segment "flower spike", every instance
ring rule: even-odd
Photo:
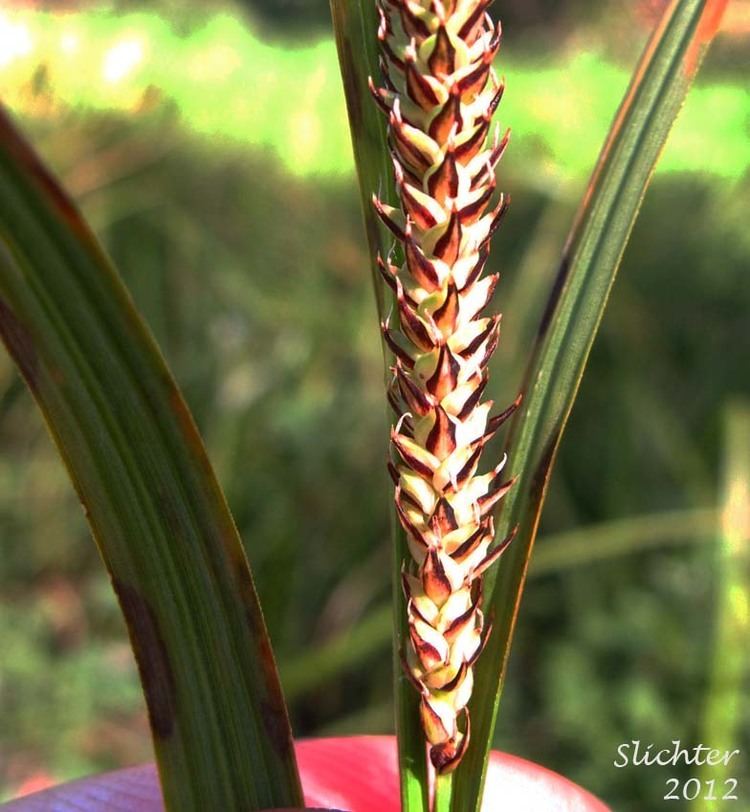
[[[468,704],[473,686],[473,667],[490,633],[481,610],[481,575],[500,558],[515,534],[496,543],[492,512],[514,482],[500,477],[504,459],[487,474],[477,474],[485,446],[520,403],[520,399],[496,416],[490,416],[491,402],[481,400],[488,380],[487,364],[499,341],[500,314],[488,312],[499,276],[483,275],[491,239],[507,210],[509,197],[495,194],[495,170],[509,139],[496,132],[488,144],[492,117],[503,96],[504,84],[492,69],[502,33],[486,13],[491,0],[375,0],[380,18],[378,34],[384,87],[369,86],[375,103],[387,118],[397,201],[372,200],[376,212],[402,249],[403,264],[399,267],[378,257],[378,267],[393,296],[396,325],[382,325],[384,340],[395,357],[388,396],[397,418],[391,433],[389,472],[394,483],[397,515],[406,533],[411,558],[403,563],[402,581],[407,604],[409,636],[400,655],[407,675],[421,695],[420,714],[431,761],[438,774],[453,771],[469,747],[470,727]]]

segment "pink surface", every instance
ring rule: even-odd
[[[300,741],[296,746],[307,807],[360,812],[398,812],[399,806],[395,739],[386,736],[358,737]],[[3,812],[164,812],[154,765],[144,765],[65,784],[13,801],[3,806]],[[483,812],[611,812],[604,804],[568,780],[545,768],[514,756],[493,752],[488,773]]]

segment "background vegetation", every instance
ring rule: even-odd
[[[385,440],[380,348],[326,2],[309,0],[248,2],[234,8],[172,1],[96,7],[3,7],[0,28],[0,93],[79,202],[118,265],[187,396],[205,437],[248,549],[290,700],[295,730],[299,736],[391,731]],[[749,97],[741,69],[748,59],[749,4],[735,0],[643,207],[558,460],[518,632],[496,744],[571,776],[623,811],[659,808],[669,770],[612,768],[621,741],[702,743],[704,709],[726,690],[715,667],[714,624],[722,584],[716,562],[715,514],[721,481],[723,420],[728,403],[749,395],[748,354],[750,233],[747,229]],[[150,743],[137,676],[116,604],[68,481],[28,395],[5,354],[0,359],[0,798],[44,780],[58,780],[150,758]],[[506,2],[496,4],[506,23],[508,95],[501,119],[515,130],[500,182],[515,200],[491,260],[503,271],[504,335],[491,384],[493,398],[509,402],[516,392],[524,354],[576,203],[658,3]],[[749,730],[746,705],[737,729]]]

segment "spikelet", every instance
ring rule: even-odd
[[[503,460],[487,474],[477,474],[483,448],[518,404],[491,418],[491,402],[481,400],[487,381],[487,363],[499,341],[500,315],[485,314],[498,280],[497,275],[482,275],[490,242],[509,204],[502,194],[492,208],[496,168],[509,136],[488,138],[493,115],[504,89],[491,65],[500,45],[500,31],[485,12],[491,0],[376,0],[380,16],[379,37],[384,88],[371,85],[372,96],[387,116],[399,206],[393,207],[375,197],[374,208],[403,248],[404,264],[394,267],[391,257],[377,257],[381,273],[395,295],[399,327],[381,326],[395,360],[389,399],[398,419],[391,432],[392,460],[389,467],[395,486],[395,507],[407,537],[412,560],[404,563],[402,575],[407,604],[410,641],[403,656],[405,670],[421,694],[421,718],[433,766],[442,774],[456,768],[469,743],[469,702],[473,683],[473,665],[488,635],[481,609],[481,575],[501,554],[512,537],[495,544],[492,510],[513,483],[502,478]]]

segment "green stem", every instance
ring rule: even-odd
[[[453,790],[453,773],[436,776],[435,785],[435,790],[433,804],[433,812],[450,812]]]

